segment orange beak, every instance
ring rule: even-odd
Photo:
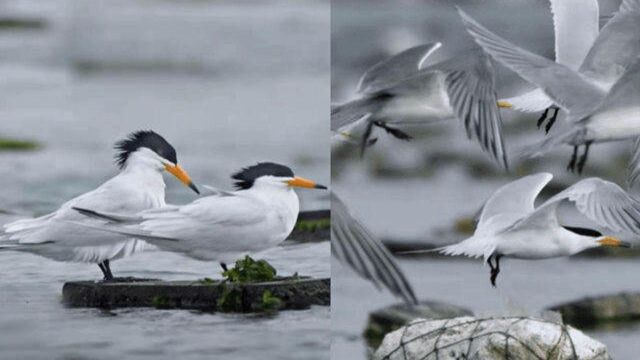
[[[607,236],[597,241],[601,246],[618,247],[631,247],[631,244],[625,242],[613,237],[612,237]]]
[[[164,166],[166,170],[177,178],[184,184],[190,188],[195,192],[198,194],[200,194],[199,190],[197,188],[193,183],[190,177],[185,170],[178,165],[173,166],[168,164]]]
[[[498,108],[512,108],[512,104],[506,101],[501,100],[497,101]]]
[[[327,187],[319,184],[311,180],[299,177],[295,177],[291,180],[287,181],[287,185],[294,187],[308,188],[315,189],[327,189]]]

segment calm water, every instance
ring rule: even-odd
[[[283,1],[247,2],[238,7],[235,2],[103,1],[95,3],[22,1],[0,5],[0,14],[45,19],[48,25],[42,30],[0,30],[0,119],[0,135],[36,140],[44,146],[38,152],[0,153],[0,208],[24,215],[38,215],[55,209],[61,202],[97,186],[115,173],[112,144],[135,129],[152,128],[165,136],[177,149],[179,161],[196,182],[230,189],[229,174],[243,166],[266,160],[290,164],[298,175],[329,183],[329,142],[327,112],[329,97],[329,7],[326,1],[308,1],[291,4]],[[56,263],[30,254],[1,253],[0,275],[0,358],[61,359],[101,359],[216,358],[253,359],[259,357],[290,359],[327,359],[330,319],[329,307],[316,307],[303,311],[287,311],[268,317],[144,309],[112,311],[65,309],[59,301],[64,281],[101,278],[96,265]],[[217,265],[155,251],[113,263],[113,269],[118,275],[172,279],[192,279],[221,276]],[[280,273],[326,277],[330,275],[329,242],[318,244],[281,247],[257,256],[270,260]],[[172,178],[166,177],[168,203],[185,203],[196,197]],[[328,195],[317,192],[300,192],[302,209],[328,208]]]
[[[477,145],[467,140],[460,124],[449,122],[412,130],[417,139],[408,143],[395,140],[378,133],[379,141],[362,161],[348,151],[351,156],[334,157],[332,185],[363,222],[379,237],[393,241],[411,240],[429,243],[451,240],[451,230],[455,221],[474,215],[493,191],[517,175],[494,172],[495,167],[478,149]],[[505,261],[496,290],[490,286],[488,270],[481,262],[463,259],[428,259],[400,259],[401,263],[419,298],[447,302],[468,308],[478,314],[530,313],[537,314],[546,307],[588,296],[640,290],[637,275],[640,271],[640,261],[636,259],[556,259],[541,261]],[[410,46],[431,41],[444,41],[443,56],[457,52],[469,45],[450,2],[396,2],[382,1],[368,2],[367,12],[360,11],[363,1],[343,1],[332,9],[332,101],[342,101],[351,97],[358,78],[367,67],[386,56]],[[332,356],[337,359],[364,359],[368,351],[362,336],[369,312],[397,302],[389,293],[379,291],[333,260],[332,275]],[[527,49],[553,57],[551,17],[546,2],[527,2],[455,1],[484,23],[515,42],[525,44]],[[640,334],[640,324],[613,331],[596,331],[587,333],[606,344],[615,359],[635,359],[640,349],[637,339]],[[597,147],[586,170],[586,176],[594,174],[618,181],[624,178],[624,164],[612,170],[610,165],[626,158],[619,156],[628,152],[627,143]],[[532,115],[527,126],[526,120],[505,112],[504,119],[507,126],[507,144],[511,150],[542,136],[535,129],[536,114]],[[549,170],[564,184],[576,181],[578,177],[567,174],[564,169],[571,153],[564,148],[519,171]],[[500,90],[505,96],[524,85],[507,72],[500,72]],[[602,15],[617,7],[617,1],[601,1]]]

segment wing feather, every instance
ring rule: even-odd
[[[522,216],[532,213],[535,209],[534,204],[536,199],[540,192],[551,180],[553,176],[548,173],[540,173],[532,175],[526,176],[511,182],[503,186],[493,193],[491,197],[488,199],[483,208],[479,219],[478,228],[480,229],[484,227],[492,217],[502,214],[511,214],[513,215],[522,214]]]
[[[459,13],[468,32],[483,49],[497,60],[515,72],[524,79],[539,87],[558,105],[569,112],[573,118],[581,118],[591,113],[604,98],[605,92],[578,73],[565,66],[520,48],[496,35],[481,25],[459,8]]]
[[[388,88],[418,72],[421,66],[432,53],[442,46],[440,42],[429,43],[413,47],[399,53],[374,65],[364,73],[359,82],[357,89],[358,93],[369,94],[376,93],[384,89]]]
[[[332,193],[331,197],[332,215],[332,252],[340,261],[348,265],[364,278],[371,281],[377,286],[384,286],[397,296],[402,298],[407,304],[417,304],[417,300],[410,284],[390,253],[381,242],[371,235],[366,228],[359,223],[351,214],[338,196]]]

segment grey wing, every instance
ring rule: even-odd
[[[493,66],[490,59],[482,51],[467,55],[467,61],[454,69],[445,69],[445,86],[451,108],[458,119],[463,122],[468,137],[477,139],[483,149],[488,153],[505,168],[509,167],[502,132],[502,119],[497,104],[498,100],[495,87],[495,76]]]
[[[598,114],[609,113],[617,114],[621,111],[625,111],[628,116],[637,116],[636,114],[640,113],[640,88],[640,56],[633,63],[629,65],[623,75],[617,80],[608,93],[597,111]]]
[[[580,119],[589,114],[596,108],[605,96],[605,92],[590,82],[577,72],[572,70],[565,66],[520,48],[501,38],[485,28],[463,11],[459,9],[459,13],[468,32],[483,49],[497,60],[515,72],[524,79],[539,87],[558,105],[569,112],[572,118]]]
[[[336,131],[359,120],[365,116],[378,113],[384,106],[388,104],[392,97],[385,94],[378,94],[375,96],[369,96],[351,101],[342,104],[332,105],[331,110],[331,130]]]
[[[580,67],[580,72],[589,77],[604,85],[612,83],[623,74],[627,66],[635,60],[640,53],[640,11],[640,5],[638,5],[638,0],[624,1],[620,9],[607,23],[601,30],[599,34]]]
[[[417,304],[417,300],[411,286],[392,256],[382,243],[371,235],[350,213],[338,196],[333,193],[331,194],[332,222],[331,232],[332,236],[332,252],[334,256],[357,272],[362,277],[374,283],[377,287],[384,286],[395,295],[401,297],[407,304]]]
[[[435,43],[428,43],[410,48],[398,54],[378,63],[367,70],[362,76],[358,85],[357,91],[366,94],[373,94],[390,87],[396,83],[416,73],[427,58],[443,44],[437,42]]]
[[[562,200],[565,199],[574,203],[577,210],[591,220],[614,231],[629,232],[636,234],[640,234],[640,202],[631,196],[626,192],[621,187],[614,183],[597,178],[589,178],[580,181],[550,199],[549,202]]]
[[[640,137],[635,140],[633,147],[632,155],[627,172],[627,178],[626,182],[630,192],[634,194],[640,194]]]

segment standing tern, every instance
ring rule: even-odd
[[[581,172],[586,162],[591,143],[631,139],[640,136],[640,39],[637,35],[640,30],[640,0],[625,0],[619,11],[609,22],[601,32],[579,72],[540,56],[519,48],[489,31],[459,8],[459,12],[468,31],[485,51],[526,80],[537,85],[557,104],[568,113],[567,120],[571,124],[570,128],[524,150],[522,155],[529,156],[539,155],[561,144],[567,144],[574,147],[573,155],[568,167],[569,170]],[[622,43],[626,44],[629,49],[621,49],[622,53],[610,58],[590,56],[594,53],[601,54],[604,48],[614,52]],[[578,161],[578,147],[584,145],[585,150]],[[604,34],[611,34],[612,40],[605,41]],[[610,68],[601,68],[601,62],[607,63]],[[622,33],[612,33],[612,26]],[[609,89],[608,81],[614,79],[613,85]],[[616,80],[614,75],[623,74]],[[620,29],[614,25],[624,25]],[[626,31],[633,31],[629,35]]]
[[[579,70],[584,60],[599,34],[599,6],[597,0],[551,0],[550,2],[553,19],[555,43],[555,58],[557,63],[562,64],[573,70]],[[499,100],[498,104],[503,107],[511,108],[523,112],[544,112],[537,122],[538,129],[542,126],[550,111],[554,112],[545,126],[546,134],[551,129],[558,115],[559,109],[549,97],[545,94],[540,87],[518,96]]]
[[[543,259],[573,255],[587,249],[604,246],[621,247],[630,247],[630,244],[611,236],[604,236],[596,230],[560,225],[557,213],[559,205],[564,202],[570,202],[576,210],[598,225],[616,232],[623,231],[640,235],[640,202],[628,194],[616,184],[597,178],[584,179],[557,194],[535,209],[534,203],[539,194],[552,178],[550,173],[539,173],[520,178],[499,188],[484,205],[478,224],[473,236],[459,243],[432,250],[451,256],[462,255],[475,258],[482,257],[491,268],[490,279],[493,286],[500,271],[500,261],[502,257],[522,259]],[[407,253],[426,252],[422,250]]]
[[[380,127],[395,137],[407,140],[410,136],[397,128],[398,124],[415,123],[421,124],[450,119],[458,119],[464,124],[468,137],[477,140],[483,149],[505,168],[507,167],[507,157],[502,137],[502,122],[497,104],[494,69],[490,58],[480,49],[469,50],[462,56],[457,56],[441,62],[433,64],[428,61],[431,54],[441,47],[441,43],[431,43],[408,49],[397,55],[373,66],[362,77],[358,86],[358,91],[361,97],[343,104],[333,106],[331,112],[331,130],[337,133],[346,126],[368,115],[367,124],[361,144],[361,150],[365,148],[373,127]],[[416,109],[414,114],[407,113],[407,109]]]
[[[158,208],[165,205],[165,185],[162,175],[163,170],[169,172],[198,194],[197,189],[186,172],[178,165],[176,151],[163,137],[152,131],[139,131],[131,134],[125,139],[116,144],[116,162],[120,169],[119,173],[97,188],[81,195],[66,202],[56,211],[34,219],[21,219],[5,225],[0,241],[1,249],[29,252],[59,261],[65,261],[97,263],[103,273],[105,280],[113,279],[109,261],[126,256],[143,249],[144,243],[130,237],[113,233],[109,234],[92,229],[71,224],[70,221],[98,224],[105,222],[89,219],[74,211],[72,207],[85,207],[102,211],[137,212],[147,209]]]
[[[134,213],[103,211],[86,206],[74,206],[75,210],[90,217],[108,221],[108,223],[81,223],[83,225],[106,232],[118,234],[143,240],[156,246],[162,250],[180,253],[199,260],[217,260],[226,271],[226,264],[249,252],[256,252],[271,248],[285,240],[294,228],[299,211],[299,200],[293,188],[327,189],[310,180],[295,176],[289,167],[275,163],[263,162],[243,169],[231,177],[235,180],[236,191],[215,191],[210,195],[202,197],[186,205],[165,207]]]
[[[358,220],[354,218],[349,210],[336,194],[331,192],[332,222],[331,230],[332,252],[334,256],[357,272],[362,277],[373,282],[376,287],[384,286],[395,295],[401,298],[409,305],[416,305],[418,301],[410,284],[391,254],[384,245],[369,232]]]

